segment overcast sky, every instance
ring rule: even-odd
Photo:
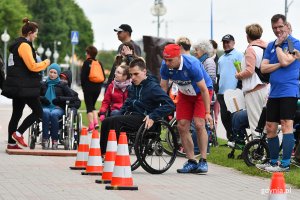
[[[124,23],[131,25],[133,30],[132,39],[137,40],[142,39],[143,35],[157,36],[157,18],[152,15],[150,10],[154,3],[154,0],[75,0],[84,11],[87,17],[92,23],[92,27],[94,31],[94,45],[99,49],[103,49],[107,50],[116,49],[120,43],[113,29]],[[245,26],[254,23],[258,23],[263,27],[264,31],[262,38],[267,41],[276,39],[271,28],[270,20],[273,15],[279,13],[284,14],[284,10],[285,0],[213,0],[213,39],[219,43],[219,49],[223,49],[220,42],[223,35],[228,33],[232,34],[236,40],[236,48],[241,51],[244,51],[247,45],[245,34]],[[162,37],[174,38],[175,39],[181,36],[187,36],[194,42],[204,39],[210,39],[210,6],[211,0],[162,0],[168,12],[160,18],[164,20],[161,24],[160,35]],[[287,17],[293,28],[293,34],[296,38],[300,38],[300,0],[294,0],[289,9]]]

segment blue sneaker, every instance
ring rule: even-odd
[[[208,171],[208,166],[206,161],[205,161],[201,158],[199,161],[199,162],[197,166],[196,173],[207,173]]]
[[[180,173],[195,173],[195,171],[197,168],[197,162],[194,160],[189,160],[184,164],[182,169],[177,169],[177,172]]]

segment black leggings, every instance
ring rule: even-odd
[[[87,90],[83,91],[84,95],[84,99],[86,106],[87,113],[92,112],[94,110],[96,110],[95,105],[100,93],[101,89],[101,86],[99,90]]]
[[[42,106],[38,97],[34,97],[36,98],[14,98],[12,101],[12,105],[13,109],[11,118],[9,123],[8,130],[8,142],[9,144],[13,144],[17,143],[12,139],[12,134],[16,131],[20,132],[22,134],[36,121],[39,119],[42,119],[43,113]],[[25,118],[21,125],[17,128],[23,113],[23,110],[26,104],[32,109],[32,113]]]
[[[104,154],[106,153],[107,142],[108,138],[109,130],[113,128],[116,132],[117,136],[117,139],[121,131],[135,130],[137,131],[142,124],[145,117],[146,116],[140,115],[120,115],[118,116],[114,116],[106,118],[102,123],[101,128],[101,136],[100,141],[101,153]]]

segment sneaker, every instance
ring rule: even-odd
[[[264,170],[266,170],[266,168],[275,166],[279,166],[276,164],[271,164],[271,162],[267,162],[267,163],[262,164],[258,164],[254,165],[259,169]]]
[[[24,138],[21,134],[21,136],[17,136],[17,135],[15,131],[12,135],[12,139],[13,139],[20,145],[24,147],[28,147],[28,145],[24,142]]]
[[[54,140],[52,144],[52,150],[58,150],[58,141]]]
[[[275,166],[266,167],[265,170],[269,172],[286,172],[290,171],[290,166],[277,165]]]
[[[206,161],[205,161],[201,158],[199,161],[198,165],[197,166],[196,173],[207,173],[208,171],[208,165]]]
[[[49,141],[49,139],[42,139],[42,149],[47,150],[45,149],[49,149],[49,144],[50,146]]]
[[[97,123],[95,123],[94,126],[95,129],[98,129],[99,128],[99,124]]]
[[[194,160],[189,160],[184,164],[182,169],[177,169],[177,173],[195,173],[195,171],[197,168],[197,162]]]
[[[9,145],[8,143],[7,148],[8,149],[18,149],[16,150],[20,149],[18,150],[23,149],[17,145],[19,144]]]

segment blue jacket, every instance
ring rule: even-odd
[[[170,98],[166,93],[154,79],[150,76],[149,76],[138,85],[131,85],[128,89],[128,97],[124,103],[121,109],[121,113],[130,112],[140,114],[145,116],[149,114],[149,118],[153,120],[157,120],[167,116],[167,115],[171,113],[175,110],[175,106],[173,102]]]

